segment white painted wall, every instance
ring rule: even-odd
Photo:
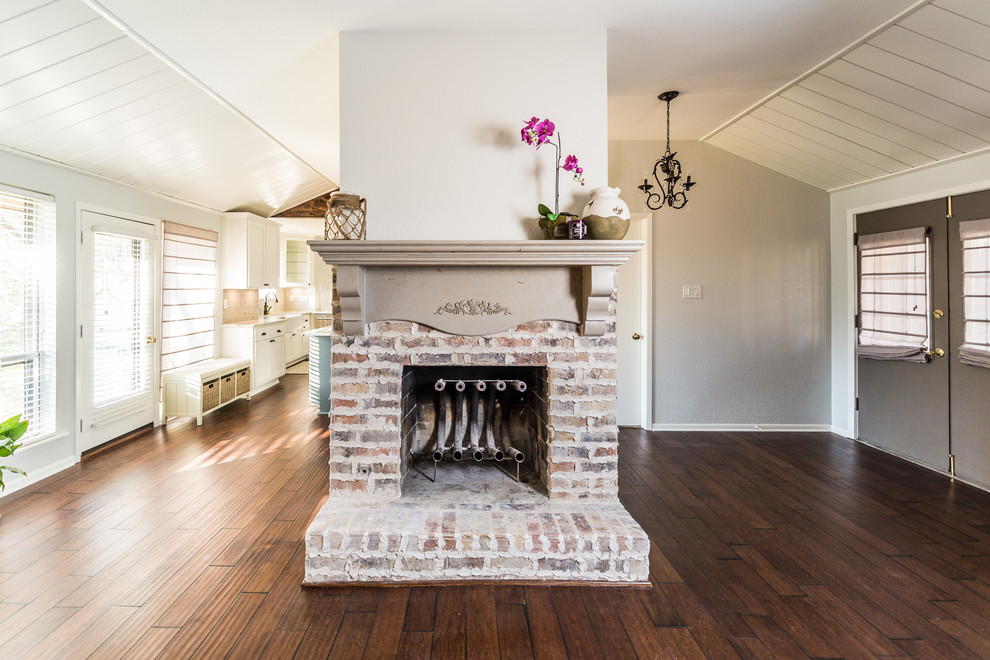
[[[829,246],[828,197],[827,193],[704,143],[678,140],[671,145],[687,172],[700,182],[689,194],[690,203],[680,211],[665,207],[653,213],[653,351],[654,429],[727,429],[732,428],[827,429],[829,424]],[[610,142],[610,183],[623,189],[622,196],[634,212],[646,210],[643,193],[636,189],[665,148],[662,142]],[[702,285],[702,300],[682,299],[682,285]]]
[[[990,189],[990,153],[981,153],[831,193],[831,337],[832,425],[835,432],[850,438],[856,436],[855,407],[856,378],[854,317],[855,311],[855,255],[852,242],[856,214],[928,200],[949,195]]]
[[[564,153],[576,153],[585,168],[586,184],[583,188],[561,173],[561,210],[579,212],[591,188],[607,183],[606,31],[484,32],[342,33],[340,43],[341,186],[368,198],[368,239],[520,239],[537,237],[537,204],[553,205],[553,148],[545,145],[538,152],[519,140],[523,122],[532,116],[549,117],[562,133]]]
[[[52,439],[23,447],[5,462],[28,471],[28,478],[13,474],[6,478],[8,494],[77,462],[75,428],[77,430],[75,354],[77,328],[75,310],[76,285],[77,204],[89,205],[142,216],[172,220],[219,231],[221,214],[173,201],[102,179],[4,151],[0,151],[0,183],[51,194],[56,198],[56,249],[57,271],[56,309],[57,327],[56,354],[56,435]],[[9,260],[17,255],[4,255]]]

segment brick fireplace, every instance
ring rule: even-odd
[[[332,350],[330,421],[330,497],[307,531],[306,583],[375,582],[418,582],[436,580],[549,580],[642,583],[648,580],[649,539],[618,501],[616,404],[615,269],[642,245],[636,241],[420,243],[377,241],[311,241],[310,246],[336,267],[343,320]]]

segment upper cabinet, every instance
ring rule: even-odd
[[[223,287],[229,289],[249,289],[274,288],[279,286],[279,224],[275,222],[250,213],[224,213],[222,241],[223,267]]]
[[[283,286],[313,286],[312,278],[311,257],[314,253],[309,247],[305,239],[288,237],[283,240],[284,267]]]

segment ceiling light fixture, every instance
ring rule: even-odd
[[[666,204],[672,208],[681,209],[687,202],[686,194],[697,182],[692,180],[689,174],[681,184],[683,190],[675,191],[681,179],[681,165],[674,157],[676,153],[671,153],[670,144],[670,102],[679,95],[679,91],[667,91],[658,96],[659,100],[663,101],[667,104],[666,113],[666,148],[665,153],[655,164],[653,170],[653,177],[659,187],[659,192],[651,192],[655,186],[649,183],[648,178],[644,178],[644,184],[638,187],[647,195],[646,204],[651,210],[658,210]]]

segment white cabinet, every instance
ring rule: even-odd
[[[252,214],[243,213],[225,213],[223,221],[222,247],[222,257],[223,287],[229,289],[249,289],[272,288],[279,286],[279,224]]]
[[[226,324],[222,326],[222,340],[223,356],[233,358],[249,358],[252,362],[251,389],[253,393],[277,383],[279,379],[285,372],[287,325],[285,321],[280,320],[267,323],[250,325]]]
[[[290,286],[307,287],[313,285],[312,278],[311,255],[315,254],[309,247],[304,238],[286,238],[282,241],[283,247],[282,251],[283,259],[283,286]]]
[[[263,256],[264,254],[263,267],[262,288],[274,288],[279,286],[279,239],[280,229],[278,223],[271,221],[266,221],[264,227],[264,243]]]
[[[286,337],[280,336],[256,341],[254,345],[254,353],[257,377],[256,388],[264,387],[268,384],[274,384],[285,372],[285,354]]]
[[[286,319],[287,327],[286,352],[286,364],[287,366],[303,359],[308,355],[308,344],[303,334],[310,329],[310,314],[302,314],[297,316],[291,316]]]

